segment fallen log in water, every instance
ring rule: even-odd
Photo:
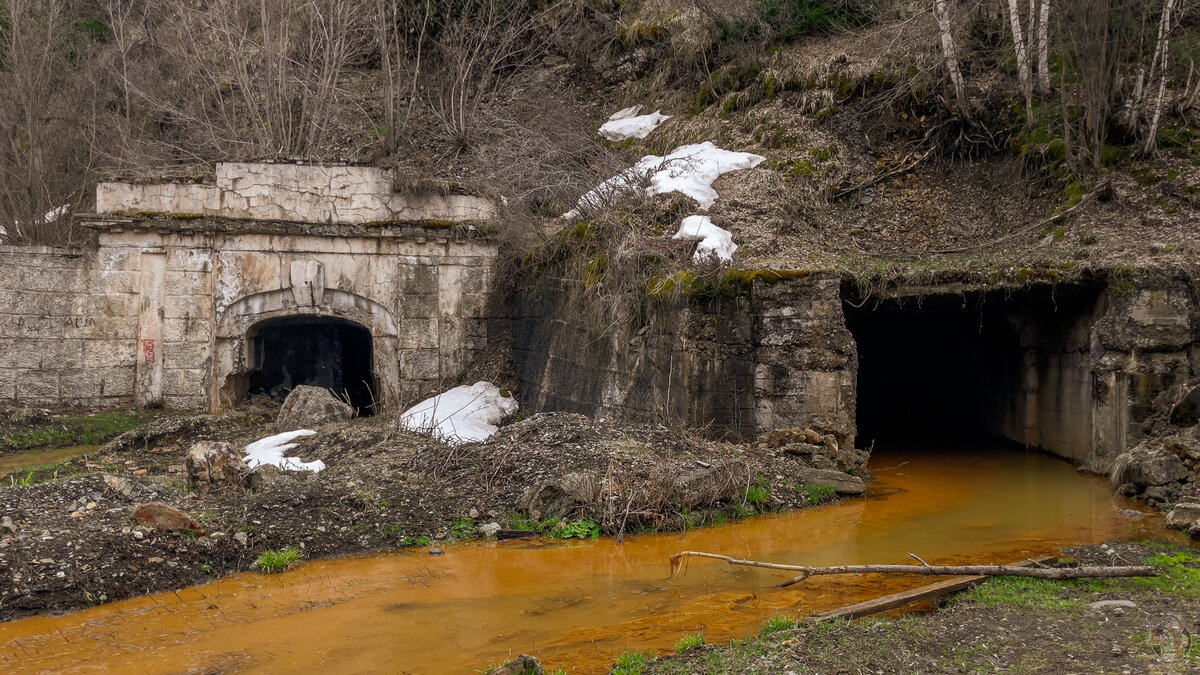
[[[1134,577],[1157,576],[1158,572],[1153,566],[1096,566],[1055,568],[1051,567],[1030,567],[1014,565],[929,565],[913,554],[908,554],[922,563],[918,565],[884,564],[876,565],[848,565],[817,567],[762,562],[697,551],[684,551],[670,556],[672,578],[680,571],[684,557],[699,557],[720,560],[728,564],[800,572],[796,577],[777,585],[782,588],[803,581],[811,576],[845,574],[885,573],[945,576],[965,575],[988,576],[1019,576],[1049,579],[1068,579],[1098,577]]]

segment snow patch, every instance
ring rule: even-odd
[[[722,174],[732,171],[752,168],[765,161],[765,157],[749,153],[729,151],[717,147],[712,143],[707,141],[703,143],[681,146],[665,157],[651,155],[643,157],[635,166],[614,176],[580,198],[579,207],[562,215],[568,219],[580,216],[582,210],[601,207],[622,193],[643,189],[649,195],[678,192],[697,200],[701,210],[707,211],[719,196],[711,184]]]
[[[315,431],[302,429],[283,433],[267,437],[259,440],[246,446],[244,460],[251,469],[266,464],[273,465],[283,470],[320,472],[327,467],[320,459],[305,463],[297,457],[284,457],[284,452],[293,448],[298,444],[290,442],[301,436],[315,435]]]
[[[498,387],[490,382],[480,381],[475,384],[456,387],[419,403],[403,413],[399,421],[401,427],[411,431],[428,434],[439,440],[452,445],[484,441],[498,430],[496,425],[505,417],[517,411],[518,403],[514,398],[502,395]]]
[[[599,132],[606,140],[617,142],[632,138],[644,139],[660,125],[671,117],[657,112],[646,115],[616,118],[605,123],[599,128]],[[618,116],[626,111],[620,111]]]
[[[679,231],[671,238],[681,240],[698,241],[694,256],[695,261],[700,262],[713,255],[724,261],[731,261],[733,254],[738,247],[733,241],[730,232],[713,224],[709,217],[694,215],[683,219]]]

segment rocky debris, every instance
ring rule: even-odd
[[[15,534],[18,530],[18,526],[14,522],[10,516],[4,516],[0,521],[0,527],[7,531],[11,534]]]
[[[217,438],[229,424],[219,418],[211,416],[163,416],[155,419],[139,428],[123,433],[101,448],[101,452],[107,455],[130,452],[147,448],[152,452],[157,448],[174,450],[181,438],[189,442]]]
[[[103,474],[103,480],[107,488],[119,496],[128,499],[134,499],[142,491],[140,485],[126,478],[107,474]]]
[[[1111,478],[1119,493],[1132,497],[1141,497],[1151,504],[1172,503],[1200,490],[1200,466],[1195,458],[1200,456],[1200,443],[1195,438],[1195,430],[1190,430],[1169,436],[1147,439],[1119,457],[1114,465]]]
[[[479,526],[478,530],[480,534],[488,538],[495,537],[500,530],[502,529],[500,524],[495,522],[490,522]]]
[[[200,490],[218,490],[241,484],[243,478],[249,471],[239,452],[229,443],[216,441],[201,441],[190,446],[185,459],[185,466],[189,488]]]
[[[799,473],[800,480],[807,485],[826,485],[833,488],[838,495],[859,495],[865,492],[865,483],[860,477],[834,470],[824,469],[807,469]]]
[[[246,532],[242,531],[237,531],[233,536],[234,540],[238,542],[243,548],[248,546],[248,536]]]
[[[440,548],[436,546],[431,546],[428,551],[429,555],[437,556],[444,555],[444,551]]]
[[[1200,538],[1200,503],[1178,503],[1166,517],[1165,526],[1169,528],[1184,530],[1193,538]]]
[[[161,502],[149,502],[140,504],[133,510],[131,517],[143,525],[152,529],[173,531],[186,530],[194,532],[205,532],[205,527],[190,515],[176,508]]]
[[[339,399],[328,389],[301,384],[291,391],[283,403],[275,427],[281,431],[316,428],[329,423],[350,421],[354,416],[354,410],[348,403]]]
[[[844,438],[834,433],[822,433],[810,428],[771,429],[759,438],[760,446],[770,449],[777,449],[789,454],[805,458],[809,463],[818,468],[846,471],[863,468],[869,459],[869,450],[856,449],[846,443]]]
[[[248,472],[243,479],[243,485],[248,489],[255,492],[261,492],[275,489],[279,487],[289,485],[296,482],[296,478],[292,472],[286,472],[271,464],[263,464]]]
[[[515,658],[510,660],[490,671],[491,675],[543,675],[543,669],[539,660],[535,657],[524,654],[521,654]]]

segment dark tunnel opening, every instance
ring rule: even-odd
[[[1083,459],[1090,447],[1092,384],[1089,364],[1090,330],[1100,290],[1086,285],[1042,285],[1017,290],[969,292],[882,300],[844,303],[846,323],[858,347],[857,444],[863,448],[874,442],[950,441],[983,436],[999,437],[1075,459]]]
[[[366,328],[346,321],[321,317],[290,317],[265,322],[254,327],[248,334],[249,372],[247,396],[265,395],[280,401],[294,388],[301,385],[310,385],[329,389],[352,406],[359,417],[373,414],[376,400],[376,383],[373,364],[372,336]]]

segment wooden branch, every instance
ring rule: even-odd
[[[893,176],[907,172],[924,160],[932,153],[931,149],[918,156],[910,162],[908,161],[912,156],[911,154],[901,161],[900,165],[883,173],[877,175],[863,182],[844,189],[839,191],[833,195],[833,199],[836,200],[869,186],[876,184]]]
[[[926,601],[952,593],[966,590],[987,579],[987,576],[959,576],[907,590],[833,609],[804,618],[805,623],[815,623],[835,619],[855,619],[918,602]],[[1043,556],[1035,559],[1028,559],[1014,565],[1039,567],[1057,562],[1057,557]]]
[[[1157,570],[1152,566],[1098,566],[1055,568],[1038,568],[1015,565],[909,565],[892,564],[872,565],[848,565],[817,567],[781,564],[734,558],[718,554],[693,551],[684,551],[670,556],[671,569],[670,579],[674,577],[682,567],[682,560],[687,557],[699,557],[717,559],[732,565],[756,567],[801,572],[797,576],[777,586],[783,588],[805,580],[810,577],[823,575],[880,573],[946,576],[967,575],[990,576],[1019,576],[1052,579],[1068,579],[1092,577],[1114,577],[1157,576]]]

